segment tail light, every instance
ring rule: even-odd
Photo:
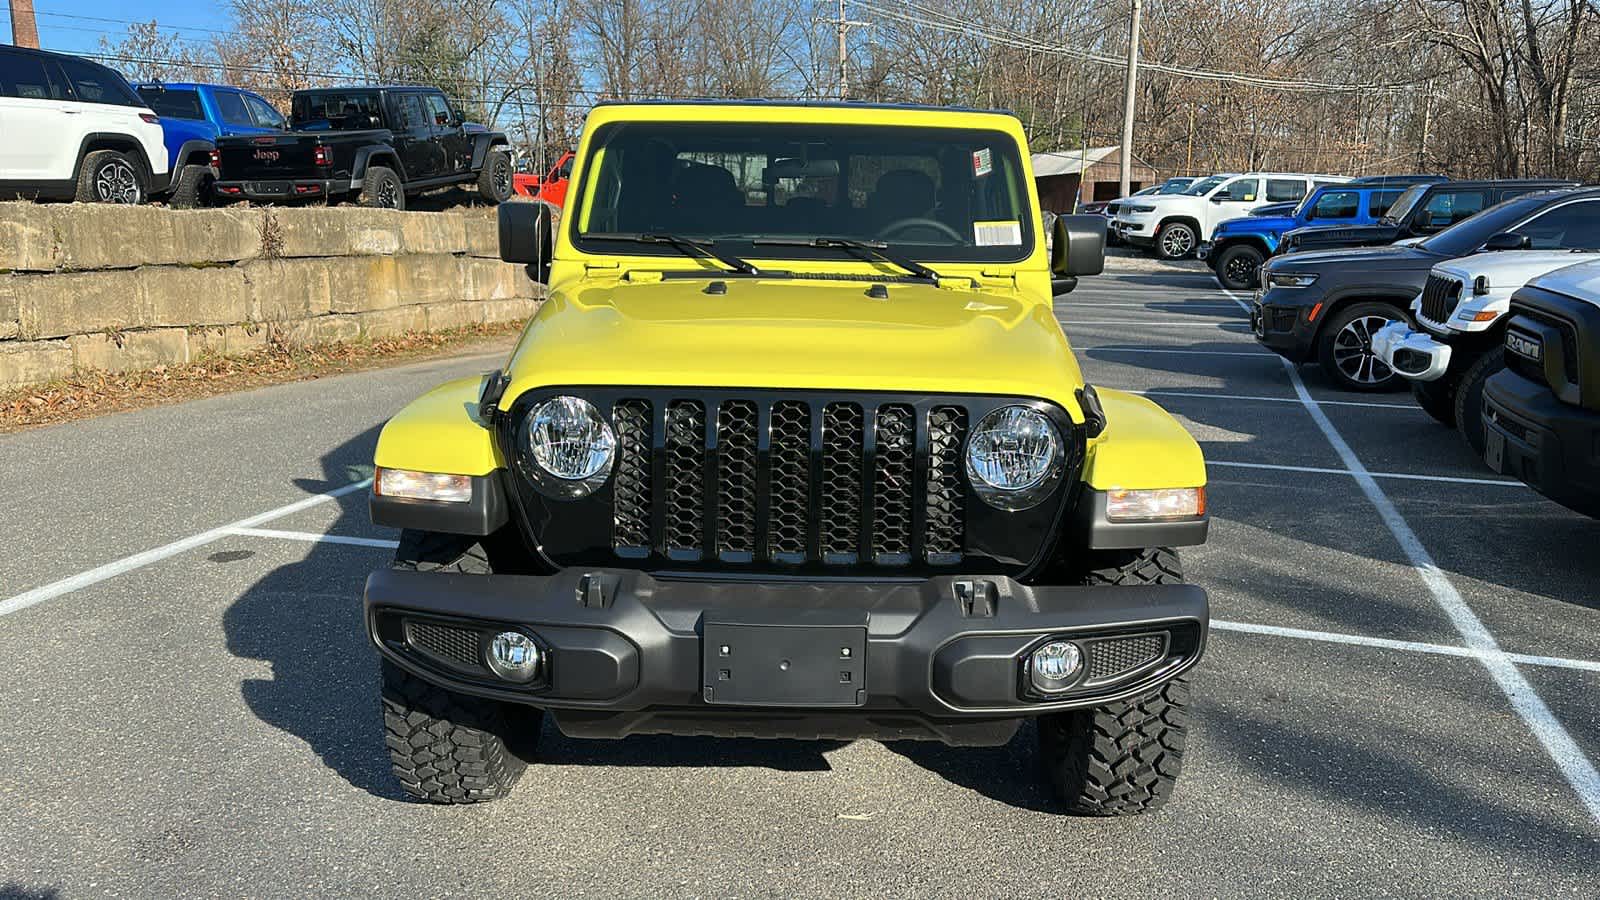
[[[211,149],[208,154],[209,160],[209,165],[214,168],[220,169],[221,161],[220,151],[216,149]]]
[[[143,122],[151,124],[159,124],[159,117],[152,113],[140,113],[139,116]]]
[[[314,148],[314,165],[321,167],[332,166],[331,153],[327,147],[319,145]]]

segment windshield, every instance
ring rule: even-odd
[[[1402,221],[1416,205],[1431,185],[1425,183],[1415,185],[1407,189],[1388,209],[1383,218],[1392,221]]]
[[[1182,196],[1203,196],[1227,180],[1231,176],[1215,175],[1201,180],[1181,191]]]
[[[626,122],[605,126],[593,137],[578,199],[572,237],[576,246],[588,252],[616,252],[616,245],[590,235],[642,234],[713,240],[720,251],[745,256],[840,260],[837,247],[764,244],[763,239],[825,237],[882,243],[921,260],[1017,261],[1031,254],[1034,220],[1016,140],[998,131],[826,124]],[[671,249],[640,245],[628,253],[669,253]]]
[[[297,94],[292,99],[291,127],[297,130],[357,130],[379,128],[381,124],[379,105],[380,95],[375,92],[321,92]]]
[[[1478,213],[1418,243],[1418,247],[1432,253],[1453,257],[1465,256],[1477,250],[1493,235],[1514,229],[1525,218],[1546,204],[1550,199],[1548,194],[1531,194],[1509,200]]]
[[[1183,193],[1188,187],[1194,183],[1194,179],[1172,179],[1165,183],[1155,190],[1155,193],[1162,195]]]

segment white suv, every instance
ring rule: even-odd
[[[166,190],[171,177],[160,121],[121,76],[109,68],[77,57],[0,44],[0,136],[0,189],[0,198],[25,197],[136,204]]]
[[[1252,172],[1243,174],[1218,174],[1199,180],[1181,193],[1132,198],[1121,204],[1113,226],[1121,239],[1132,245],[1153,249],[1163,259],[1181,259],[1193,254],[1202,238],[1209,236],[1216,225],[1223,220],[1243,216],[1259,206],[1300,200],[1319,185],[1348,182],[1348,177],[1309,174]]]

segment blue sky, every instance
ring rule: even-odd
[[[227,6],[219,3],[178,4],[148,0],[34,0],[41,45],[46,49],[68,52],[95,52],[102,36],[114,41],[124,33],[129,22],[157,20],[163,28],[172,27],[185,39],[207,42],[217,30],[225,30],[231,22]],[[0,2],[0,37],[9,42],[11,38],[8,4]]]

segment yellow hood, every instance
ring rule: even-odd
[[[953,290],[925,284],[890,283],[887,300],[868,297],[866,282],[728,279],[726,294],[707,294],[707,280],[695,278],[648,282],[579,283],[571,292],[555,290],[523,335],[510,364],[512,382],[503,406],[527,389],[553,385],[673,385],[1015,395],[1055,400],[1082,421],[1074,393],[1084,382],[1050,307],[1006,291]]]

